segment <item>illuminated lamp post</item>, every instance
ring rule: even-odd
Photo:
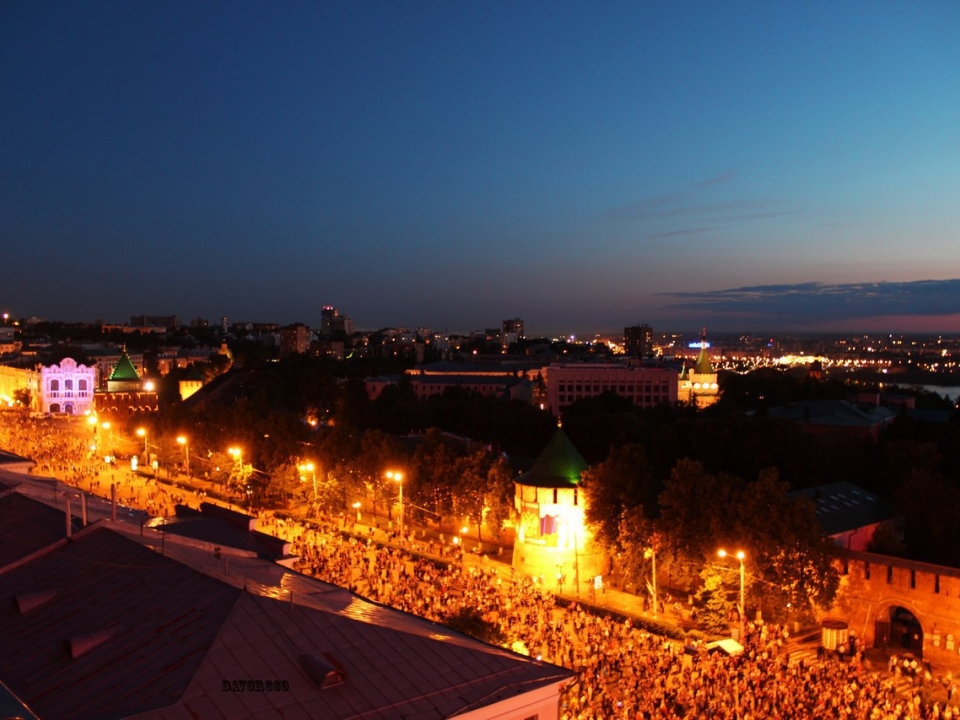
[[[356,500],[352,505],[356,512],[356,519],[358,523],[361,521],[361,502]]]
[[[313,498],[314,504],[317,500],[316,470],[316,468],[313,462],[308,462],[297,467],[303,473],[310,472],[312,476],[312,482]],[[301,477],[301,480],[305,482],[305,478]]]
[[[188,476],[188,481],[190,478],[189,455],[189,450],[188,439],[184,436],[181,435],[176,438],[176,442],[184,447],[185,469],[186,473]]]
[[[402,546],[404,542],[404,513],[403,490],[403,473],[399,471],[388,471],[384,474],[389,480],[398,483],[399,523],[400,541]]]
[[[739,604],[740,622],[740,635],[739,642],[743,645],[745,638],[745,567],[744,563],[745,555],[744,551],[738,551],[735,555],[739,562],[740,576],[740,600]],[[726,558],[728,554],[724,549],[720,549],[717,554],[721,558]]]
[[[653,615],[655,619],[658,617],[658,596],[657,585],[656,562],[656,553],[653,547],[645,548],[644,554],[645,558],[651,559],[652,563],[652,585],[653,607]]]
[[[144,442],[144,461],[148,463],[148,453],[147,430],[142,427],[136,430],[135,433],[138,437],[142,437]]]
[[[238,480],[242,483],[243,477],[242,448],[236,447],[230,447],[227,452],[234,458],[239,469],[238,474]]]

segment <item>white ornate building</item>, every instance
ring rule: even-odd
[[[42,412],[74,414],[79,415],[93,409],[94,393],[97,382],[97,368],[92,366],[79,365],[71,358],[64,358],[60,364],[41,368]]]

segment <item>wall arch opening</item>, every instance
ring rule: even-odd
[[[914,613],[905,607],[891,604],[876,620],[875,635],[875,646],[889,648],[896,651],[911,652],[922,658],[923,646],[923,631],[920,621]]]

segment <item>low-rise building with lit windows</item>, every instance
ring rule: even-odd
[[[665,404],[673,405],[677,403],[679,373],[675,369],[659,366],[599,364],[554,364],[543,369],[546,377],[548,405],[551,412],[558,417],[570,405],[579,400],[598,396],[608,391],[632,401],[640,408],[650,408]]]

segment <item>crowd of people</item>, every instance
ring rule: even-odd
[[[260,527],[291,540],[302,572],[349,589],[372,600],[442,623],[465,609],[477,612],[513,649],[574,670],[578,675],[561,697],[561,718],[585,720],[651,718],[828,718],[878,720],[960,718],[960,709],[953,701],[958,689],[951,679],[944,699],[931,701],[928,686],[898,684],[902,662],[887,673],[870,672],[862,665],[862,654],[791,658],[784,648],[785,630],[775,625],[749,624],[742,654],[710,653],[700,641],[686,645],[651,634],[631,619],[593,612],[575,603],[566,608],[539,578],[520,578],[493,563],[469,564],[460,549],[443,558],[438,542],[396,546],[337,515],[310,526],[266,514]],[[96,489],[103,469],[89,454],[86,444],[68,434],[51,432],[40,421],[23,418],[12,423],[9,412],[0,426],[0,446],[37,461],[36,472]],[[154,482],[129,490],[128,502],[158,514],[170,514],[176,501],[197,503],[204,498],[199,491],[189,493]]]
[[[714,717],[719,718],[858,718],[880,720],[911,718],[960,718],[960,711],[953,703],[924,701],[923,688],[901,689],[895,676],[866,671],[858,651],[849,657],[801,658],[792,662],[784,648],[785,628],[768,624],[749,624],[743,654],[709,653],[700,641],[687,646],[655,636],[628,620],[592,613],[577,604],[567,608],[556,603],[554,595],[534,579],[506,579],[493,568],[467,567],[462,562],[442,563],[343,533],[308,530],[295,533],[294,546],[301,571],[399,609],[441,622],[464,608],[478,609],[517,649],[578,672],[578,679],[563,693],[561,717],[569,719]]]

